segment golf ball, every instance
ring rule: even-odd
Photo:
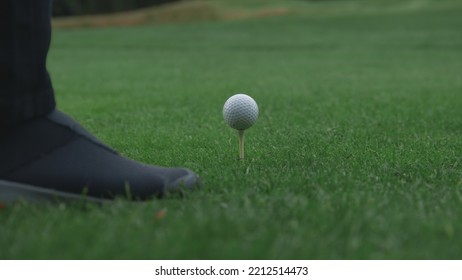
[[[233,128],[237,130],[244,130],[252,126],[256,121],[258,117],[259,111],[257,104],[254,99],[249,96],[245,94],[237,94],[230,97],[225,103],[223,109],[223,116],[228,125]]]

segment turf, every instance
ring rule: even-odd
[[[20,203],[0,209],[0,258],[5,259],[461,259],[462,205],[462,35],[462,6],[456,1],[442,1],[449,5],[429,5],[424,9],[377,9],[372,13],[350,12],[311,16],[310,10],[285,16],[222,22],[158,25],[117,28],[57,30],[54,34],[48,65],[53,79],[59,106],[124,155],[150,164],[189,167],[202,176],[202,188],[180,198],[174,197],[138,204],[123,200],[104,206],[73,204],[38,204]],[[260,106],[261,114],[257,124],[246,133],[246,160],[237,161],[237,134],[225,125],[220,112],[224,102],[232,93],[245,92],[253,96]],[[336,2],[305,3],[328,10]]]

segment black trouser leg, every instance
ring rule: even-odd
[[[51,0],[0,0],[0,127],[1,131],[19,124],[28,120],[42,116],[52,111],[55,107],[54,95],[49,75],[46,69],[46,59],[51,37]]]

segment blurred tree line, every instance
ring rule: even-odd
[[[155,5],[159,5],[171,2],[181,1],[179,0],[53,0],[53,16],[65,16],[80,15],[91,14],[110,13],[141,8]]]

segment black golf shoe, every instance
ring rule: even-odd
[[[47,116],[31,121],[0,135],[0,203],[8,203],[22,199],[31,201],[52,200],[71,200],[84,198],[90,201],[103,201],[119,197],[131,198],[135,200],[144,200],[156,197],[161,197],[168,192],[179,192],[196,187],[200,178],[193,172],[185,168],[166,168],[147,165],[123,157],[97,139],[68,116],[58,111],[54,111]]]

